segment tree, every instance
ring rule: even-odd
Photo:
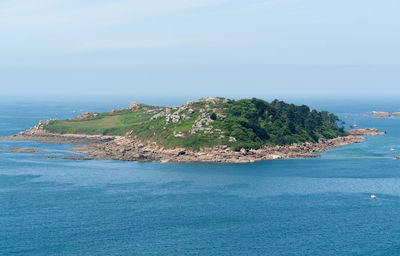
[[[210,116],[210,117],[212,120],[216,120],[217,119],[217,115],[214,113],[213,112]]]

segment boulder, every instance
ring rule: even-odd
[[[232,137],[229,137],[229,142],[236,142],[237,141],[236,138]]]

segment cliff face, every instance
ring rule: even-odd
[[[58,134],[76,134],[122,136],[138,141],[155,143],[160,147],[165,149],[184,148],[194,150],[219,146],[225,146],[234,151],[258,149],[268,146],[310,142],[315,143],[322,139],[332,139],[346,134],[337,124],[339,120],[336,116],[325,111],[320,112],[312,110],[306,106],[297,106],[276,100],[270,103],[259,99],[228,100],[223,98],[203,98],[196,102],[188,102],[178,107],[163,107],[151,106],[135,102],[131,104],[130,108],[114,110],[106,113],[89,113],[70,120],[54,120],[43,123],[39,127],[47,132]]]

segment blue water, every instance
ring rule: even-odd
[[[361,114],[374,110],[400,111],[400,103],[393,99],[376,100],[349,99],[335,100],[289,99],[296,103],[305,103],[317,108],[335,112],[349,124],[357,123],[362,127],[375,127],[388,131],[387,135],[368,138],[366,142],[335,149],[326,153],[320,158],[270,161],[247,164],[170,164],[125,162],[100,160],[90,161],[77,161],[43,158],[53,153],[57,156],[70,155],[70,145],[44,144],[33,142],[0,141],[0,178],[0,255],[370,255],[400,255],[400,161],[393,158],[400,154],[400,119],[372,119]],[[33,126],[39,119],[71,117],[86,111],[103,111],[127,105],[120,99],[55,98],[49,99],[21,99],[3,98],[0,104],[0,135],[10,135]],[[40,148],[43,152],[30,154],[10,153],[6,150],[15,146]],[[146,101],[153,104],[181,104],[185,99],[158,99],[150,98]],[[378,196],[376,200],[369,199],[372,192]]]

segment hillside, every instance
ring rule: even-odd
[[[275,100],[270,103],[260,99],[229,100],[222,98],[203,98],[196,102],[189,102],[178,107],[163,107],[151,106],[139,103],[132,103],[130,108],[114,110],[104,113],[86,113],[73,119],[63,120],[52,120],[41,124],[42,128],[53,133],[67,134],[114,135],[126,136],[144,141],[152,141],[165,148],[183,147],[197,150],[201,148],[219,145],[228,145],[232,150],[249,149],[257,149],[266,145],[285,145],[306,142],[315,142],[321,139],[332,139],[346,134],[342,127],[338,127],[339,117],[324,111],[319,112],[304,105],[298,106]]]

